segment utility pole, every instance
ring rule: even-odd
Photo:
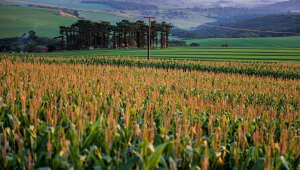
[[[148,18],[149,25],[148,23],[149,27],[148,25],[148,54],[147,59],[149,60],[150,59],[150,55],[151,41],[151,19],[155,17],[147,16],[143,17],[146,18]]]

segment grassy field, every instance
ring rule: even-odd
[[[237,60],[244,61],[285,61],[300,62],[300,48],[206,48],[184,47],[174,47],[167,49],[154,49],[150,52],[153,58],[169,59],[183,59],[196,60],[231,61]],[[147,51],[144,49],[121,49],[117,50],[111,49],[104,49],[100,50],[73,51],[49,53],[39,53],[35,55],[60,56],[72,57],[91,56],[121,56],[138,57],[145,58],[147,55]]]
[[[95,22],[102,21],[108,21],[112,24],[115,24],[120,21],[124,19],[127,19],[128,21],[128,18],[126,18],[112,14],[101,13],[89,12],[79,12],[79,16],[85,18],[86,18],[90,20]]]
[[[37,0],[26,0],[29,2],[36,3],[40,3],[49,5],[53,5],[58,6],[72,8],[80,9],[95,10],[115,10],[115,9],[103,4],[96,4],[98,5],[92,4],[80,3],[80,1],[78,0],[41,0],[43,1]]]
[[[219,47],[223,44],[229,44],[229,46],[234,47],[267,47],[288,48],[300,48],[300,36],[293,36],[289,37],[277,37],[257,38],[216,38],[204,39],[200,39],[186,40],[187,44],[189,44],[194,43],[192,42],[199,43],[203,47]]]
[[[0,38],[12,37],[16,36],[20,36],[24,33],[26,33],[31,30],[36,31],[38,36],[42,36],[53,37],[59,35],[59,26],[64,25],[69,25],[75,22],[76,18],[59,16],[58,12],[56,10],[48,9],[43,9],[27,7],[7,6],[0,6]]]

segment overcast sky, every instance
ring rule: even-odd
[[[186,3],[207,4],[214,4],[218,2],[226,3],[227,2],[228,4],[233,3],[231,4],[248,5],[254,5],[265,4],[269,4],[278,2],[289,1],[287,0],[182,0],[186,2]]]
[[[222,7],[231,6],[252,6],[266,4],[270,4],[280,2],[287,1],[289,0],[116,0],[118,1],[122,1],[141,2],[156,2],[158,3],[163,2],[169,4],[177,5],[181,3],[181,5],[190,7],[197,6],[201,6],[205,7],[212,6],[224,6]],[[81,0],[53,0],[54,2],[61,1],[66,1],[71,3],[74,2],[78,2]],[[51,2],[51,0],[40,0],[40,2]],[[0,2],[3,1],[15,1],[13,0],[0,0]],[[28,0],[23,0],[26,1],[30,1]],[[100,1],[102,0],[98,0]]]
[[[272,3],[286,1],[288,0],[227,0],[229,1],[236,2],[234,3],[247,4],[251,4],[266,3]]]

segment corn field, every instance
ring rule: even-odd
[[[167,69],[160,67],[134,67],[129,65],[99,64],[83,62],[65,62],[83,59],[43,58],[36,57],[19,59],[17,57],[5,56],[0,61],[0,169],[146,169],[199,169],[203,170],[214,169],[292,169],[300,169],[300,81],[297,77],[271,76],[261,76],[253,74],[235,74],[212,71],[200,71],[196,69],[185,71],[178,69]],[[272,68],[272,64],[248,64],[252,69],[257,68],[258,72],[273,68],[270,72],[275,73],[283,69],[283,73],[299,76],[299,65],[293,66],[283,64]],[[242,64],[219,63],[217,68],[224,68],[230,65],[236,68],[243,68]],[[147,62],[135,59],[138,64]],[[160,60],[151,61],[159,64]],[[209,66],[208,62],[203,64]]]
[[[126,66],[133,67],[147,67],[160,69],[171,70],[177,69],[178,70],[189,71],[193,70],[198,71],[202,71],[219,73],[242,74],[246,75],[265,76],[277,78],[292,79],[300,79],[300,63],[294,63],[264,62],[217,62],[205,61],[181,60],[159,59],[154,59],[150,60],[128,57],[118,57],[100,56],[78,57],[59,57],[37,56],[33,55],[27,56],[12,56],[4,55],[0,60],[7,59],[13,62],[19,61],[24,62],[34,63],[57,64],[63,64],[61,63],[70,64],[100,65]]]

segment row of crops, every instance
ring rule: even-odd
[[[231,74],[208,72],[199,72],[194,69],[186,72],[176,69],[163,69],[164,65],[158,66],[158,61],[134,61],[127,59],[111,59],[99,58],[85,59],[59,58],[51,60],[47,58],[26,58],[19,59],[5,58],[0,61],[0,168],[9,169],[148,169],[271,169],[300,169],[300,81],[296,79],[285,79],[270,77],[260,77],[237,74]],[[148,68],[144,67],[151,62],[156,66]],[[139,65],[143,67],[129,67]]]
[[[10,57],[6,56],[1,59],[8,58],[13,61],[19,60],[23,62],[39,63],[58,64],[64,63],[77,64],[84,64],[91,65],[89,64],[104,65],[126,66],[135,67],[146,67],[168,69],[178,69],[186,71],[191,71],[191,70],[212,72],[219,73],[225,73],[240,74],[260,76],[267,76],[276,78],[295,79],[300,79],[300,64],[280,63],[273,63],[251,62],[203,62],[199,61],[179,60],[169,60],[163,59],[159,60],[155,59],[150,60],[142,59],[131,58],[115,57],[104,57],[100,56],[88,57],[79,57],[73,58],[55,57],[57,58],[49,57],[34,57],[36,56],[22,57]]]

